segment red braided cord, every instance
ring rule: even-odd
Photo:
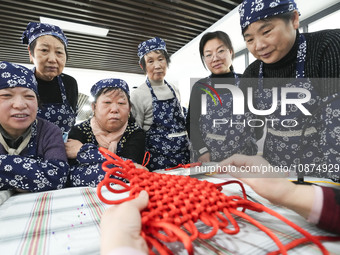
[[[312,242],[318,246],[323,253],[324,254],[328,254],[328,252],[318,239],[305,230],[294,223],[283,217],[283,216],[276,212],[266,207],[265,206],[264,211],[267,212],[267,213],[276,217],[290,226],[300,233],[305,236],[305,238],[309,239],[310,242]],[[294,248],[293,246],[292,248]]]
[[[222,190],[222,186],[235,183],[240,185],[242,191],[243,197],[246,201],[247,199],[247,197],[245,189],[243,185],[240,181],[236,180],[230,180],[232,181],[222,182],[224,183],[215,184],[216,188],[220,190],[220,191]],[[245,212],[246,208],[244,208],[243,207],[242,212]]]
[[[167,171],[179,168],[189,168],[197,166],[201,166],[203,164],[200,162],[195,162],[197,163],[182,164],[178,164],[177,166],[169,168],[166,168],[165,171]]]
[[[302,238],[296,239],[285,245],[288,250],[293,248],[299,245],[310,242],[310,241],[308,238],[304,237]],[[340,237],[338,236],[313,236],[316,238],[320,241],[340,241]],[[275,251],[267,254],[268,255],[276,255],[280,254],[280,251]],[[327,253],[325,254],[329,254],[328,250]]]
[[[142,165],[145,166],[149,163],[150,157],[150,152],[146,151],[144,155],[144,156],[143,160]],[[147,162],[146,160],[147,158]]]
[[[276,235],[271,232],[270,229],[269,229],[263,225],[246,214],[240,213],[239,211],[232,209],[231,208],[231,212],[236,215],[241,217],[247,220],[254,225],[264,232],[276,243],[279,248],[280,252],[284,255],[288,254],[287,253],[287,251],[283,244],[281,242]]]
[[[226,233],[227,234],[234,235],[232,234],[237,234],[240,230],[240,228],[238,224],[227,209],[223,209],[223,211],[229,221],[230,221],[234,228],[234,230],[226,228],[222,228],[222,231]]]
[[[193,254],[192,242],[198,238],[204,239],[208,239],[214,236],[219,229],[228,234],[237,234],[240,229],[238,224],[231,214],[236,215],[250,222],[268,235],[277,245],[280,253],[286,254],[287,250],[305,242],[313,242],[321,249],[324,254],[328,254],[326,250],[317,238],[274,211],[260,204],[247,200],[245,190],[242,184],[238,181],[231,181],[219,184],[214,184],[186,176],[170,175],[149,172],[144,169],[137,169],[131,160],[124,161],[116,155],[101,147],[100,151],[108,160],[101,165],[106,174],[104,178],[97,188],[98,197],[104,202],[108,204],[118,204],[133,199],[139,194],[141,190],[146,190],[149,194],[149,202],[147,207],[141,212],[142,222],[142,234],[148,245],[150,254],[154,254],[151,250],[153,246],[160,254],[173,254],[162,242],[174,242],[179,241],[183,243],[189,254]],[[285,222],[303,235],[302,241],[296,241],[284,246],[278,238],[267,228],[243,212],[246,209],[258,212],[266,212]],[[235,183],[240,184],[243,194],[243,198],[239,196],[228,196],[220,192],[222,185],[230,184]],[[130,192],[129,197],[115,201],[107,200],[102,196],[101,191],[103,186],[114,193]],[[211,228],[210,233],[201,233],[194,224],[199,220]],[[122,181],[112,178],[116,176],[122,177],[130,182],[130,186]],[[123,187],[123,189],[114,189],[110,184],[117,184]]]

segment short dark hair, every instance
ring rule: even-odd
[[[204,34],[201,39],[199,45],[199,49],[201,60],[204,66],[205,66],[204,57],[204,47],[208,41],[213,39],[217,39],[221,40],[226,47],[230,50],[232,51],[232,60],[234,59],[235,55],[231,40],[227,33],[226,33],[222,31],[216,31],[214,32],[209,32]]]
[[[155,50],[154,52],[161,54],[165,57],[167,64],[168,68],[169,67],[170,61],[170,57],[168,53],[164,50]],[[145,59],[144,57],[146,56],[143,56],[140,61],[140,63],[144,72],[145,74],[146,72],[146,64]]]
[[[290,23],[288,22],[293,19],[294,15],[294,11],[290,11],[292,12],[287,12],[279,14],[260,20],[259,21],[267,22],[275,18],[276,18],[283,20],[286,24]],[[248,27],[248,26],[243,29],[242,30],[242,34],[243,36],[246,31]]]
[[[39,37],[35,39],[34,39],[29,46],[30,46],[30,52],[33,57],[34,57],[34,50],[36,46],[37,42],[37,40]],[[64,42],[58,37],[54,36],[56,38],[63,44],[66,55],[66,59],[68,60],[68,56],[69,58],[67,48]]]

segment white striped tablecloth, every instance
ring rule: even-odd
[[[54,191],[35,193],[25,193],[13,195],[0,206],[0,255],[42,254],[61,255],[72,254],[91,255],[100,254],[99,242],[100,238],[99,224],[102,213],[109,206],[99,201],[94,188],[82,187],[84,188],[68,188]],[[203,240],[195,241],[195,254],[249,254],[253,255],[266,253],[277,249],[275,243],[264,233],[244,220],[238,219],[241,231],[237,234],[231,236],[219,231],[217,235],[210,240]],[[301,235],[284,223],[265,213],[258,213],[247,210],[248,214],[268,227],[285,243]],[[303,218],[291,211],[271,205],[264,199],[256,195],[250,188],[246,187],[247,193],[260,202],[275,210],[311,233],[315,235],[331,235],[306,222]],[[304,245],[288,253],[291,254],[321,254],[315,245]],[[335,254],[340,254],[340,242],[324,243],[328,250]],[[234,194],[242,195],[238,185],[225,186],[224,191],[227,195]],[[175,254],[186,254],[181,243],[173,243],[168,245]],[[125,196],[121,194],[111,195],[108,191],[104,191],[104,196],[119,199]],[[200,177],[213,182],[220,182],[224,180],[211,177]],[[196,225],[203,231],[208,228],[200,223]]]
[[[96,194],[96,189],[90,188],[69,188],[60,190],[46,192],[23,194],[17,194],[11,197],[4,203],[0,207],[0,254],[8,255],[15,254],[99,254],[99,243],[100,233],[99,228],[100,218],[103,212],[108,206],[102,203],[98,198]]]

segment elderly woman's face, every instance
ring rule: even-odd
[[[37,98],[35,92],[30,89],[22,87],[16,87],[12,88],[0,89],[0,124],[7,132],[12,138],[16,138],[23,134],[36,118],[38,106]]]
[[[152,51],[144,56],[145,61],[146,65],[146,72],[149,79],[155,81],[163,81],[166,74],[167,68],[167,62],[165,56],[161,53],[155,52],[157,51]]]
[[[35,74],[40,79],[48,81],[53,80],[56,76],[61,74],[65,66],[67,57],[64,44],[60,40],[55,37],[51,35],[45,35],[37,38],[36,45],[34,49],[34,56],[30,53],[30,58],[33,62],[36,68]]]
[[[287,24],[285,20],[278,18],[273,18],[269,20],[265,21],[261,20],[250,24],[246,31],[244,33],[244,37],[248,49],[254,56],[256,58],[268,64],[275,63],[282,59],[282,58],[286,56],[293,46],[296,36],[296,30],[299,26],[298,15],[297,12],[293,20],[290,20]]]
[[[102,94],[98,97],[97,102],[92,105],[93,107],[94,115],[100,127],[104,130],[111,132],[115,132],[122,128],[126,124],[128,120],[131,107],[130,106],[126,95],[123,91],[119,90],[113,90]]]

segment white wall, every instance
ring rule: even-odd
[[[190,95],[190,78],[201,78],[209,75],[210,73],[202,65],[199,54],[199,41],[203,34],[207,32],[219,30],[226,32],[230,36],[235,52],[238,52],[246,47],[240,30],[238,8],[235,9],[222,18],[187,44],[174,54],[171,56],[171,64],[166,77],[167,80],[178,86],[180,91],[183,105],[186,106],[188,103]],[[339,0],[295,0],[301,15],[299,20],[303,20],[328,7],[337,3]],[[243,72],[243,70],[236,70],[236,72]]]
[[[128,83],[130,91],[132,91],[134,86],[138,86],[146,80],[144,75],[124,73],[118,72],[103,71],[86,69],[72,68],[67,67],[67,63],[63,73],[70,75],[76,79],[78,84],[78,88],[79,92],[90,96],[90,90],[92,86],[97,82],[102,79],[109,78],[117,78],[125,80]],[[32,69],[33,65],[29,64],[20,64]]]
[[[63,72],[72,76],[77,80],[79,92],[90,95],[90,90],[92,86],[97,82],[102,79],[109,78],[117,78],[125,80],[129,86],[130,92],[132,91],[134,86],[138,86],[142,84],[145,80],[145,76],[144,75],[125,73],[118,72],[102,71],[85,69],[69,68],[66,67]]]

